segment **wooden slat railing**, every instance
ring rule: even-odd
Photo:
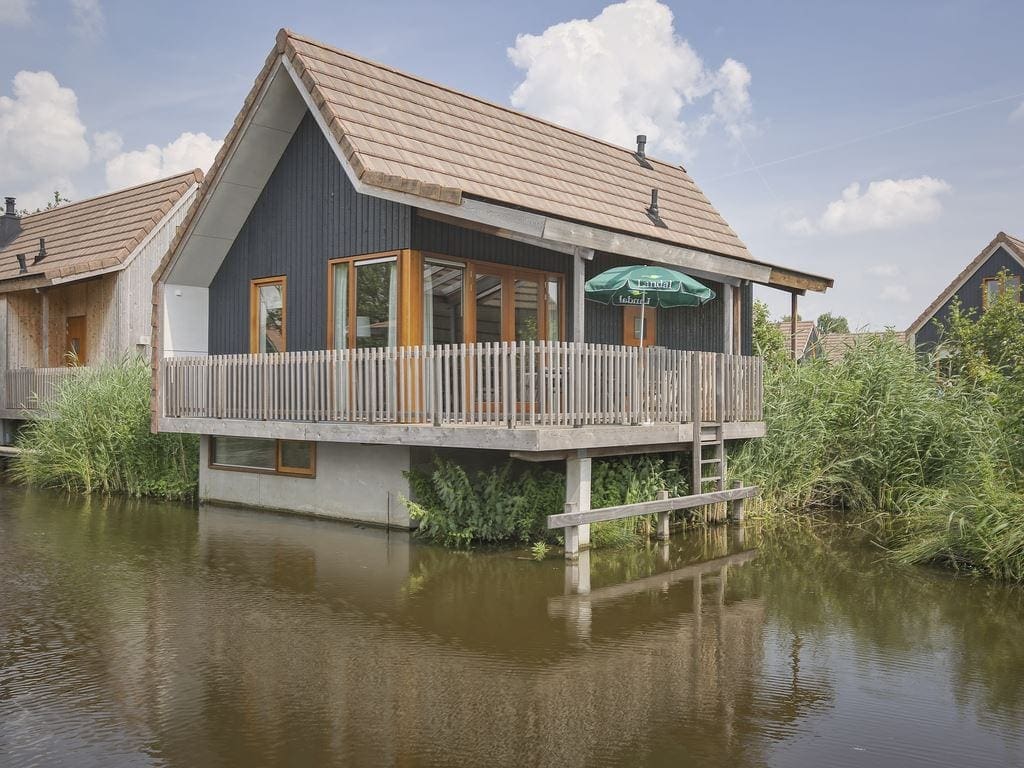
[[[51,399],[61,383],[80,373],[84,369],[75,367],[61,367],[57,368],[29,368],[7,370],[5,377],[5,385],[4,408],[12,410],[33,410],[38,408],[40,404]]]
[[[447,425],[568,426],[690,422],[698,402],[701,422],[762,420],[762,362],[760,358],[674,350],[560,342],[518,342],[176,358],[161,361],[160,410],[165,417],[328,422],[398,423]],[[695,380],[701,381],[700,398],[693,399],[691,389]]]

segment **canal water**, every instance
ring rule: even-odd
[[[452,552],[374,529],[231,509],[78,499],[0,486],[0,766],[287,766],[354,765],[441,766],[1024,766],[1024,595],[1017,589],[881,562],[878,552],[849,534],[804,532],[767,540],[724,528],[679,535],[668,545],[592,554],[571,570],[555,557],[536,563],[524,552]]]

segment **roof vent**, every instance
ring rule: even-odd
[[[41,237],[39,239],[39,249],[33,261],[33,264],[36,264],[43,260],[47,255],[45,243],[45,238]]]
[[[24,254],[17,254],[16,256],[19,266],[19,274],[24,274],[28,272],[26,264],[26,258]]]
[[[15,209],[16,198],[9,196],[5,198],[5,215],[10,216],[16,216],[16,207]]]
[[[647,210],[648,213],[653,217],[659,217],[658,196],[659,192],[657,188],[652,188],[651,193],[651,203]]]
[[[637,146],[636,155],[638,159],[645,159],[645,147],[647,140],[646,135],[641,134],[636,137]]]

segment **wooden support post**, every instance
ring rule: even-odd
[[[744,498],[736,498],[728,503],[728,517],[731,522],[742,524],[744,519],[744,513],[743,509],[744,503]],[[742,485],[740,481],[734,481],[731,488],[738,488]]]
[[[42,354],[41,367],[51,367],[49,356],[49,305],[48,292],[44,289],[41,293],[41,344]],[[59,364],[63,364],[62,360]]]
[[[572,340],[581,343],[585,341],[585,293],[584,289],[585,279],[585,268],[586,262],[593,259],[593,249],[577,248],[573,258],[572,301]]]
[[[591,507],[591,480],[592,460],[581,450],[577,456],[566,458],[566,511],[581,513],[589,512]],[[581,549],[589,549],[590,539],[590,523],[565,528],[565,551],[567,559],[575,559]]]
[[[723,285],[722,290],[723,331],[722,348],[722,352],[726,354],[733,354],[733,324],[734,318],[733,313],[734,287],[728,283]]]
[[[794,291],[791,295],[791,308],[790,335],[791,355],[794,362],[797,358],[797,329],[798,307],[798,294]]]
[[[668,541],[670,537],[670,511],[663,511],[658,513],[657,538],[660,541]],[[657,492],[657,500],[667,500],[669,497],[669,491],[664,489]]]
[[[691,404],[693,433],[692,438],[692,477],[691,494],[697,494],[701,492],[702,485],[700,481],[702,474],[701,423],[703,399],[701,389],[702,384],[701,365],[701,356],[700,352],[694,352],[692,359],[691,392]]]
[[[565,585],[564,594],[569,595],[586,595],[590,593],[590,552],[585,550],[579,553],[578,559],[572,561],[566,564],[565,571]]]

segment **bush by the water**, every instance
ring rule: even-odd
[[[58,386],[53,398],[42,402],[37,417],[28,422],[20,432],[17,443],[22,451],[12,464],[11,473],[14,479],[41,487],[55,487],[77,492],[121,493],[170,499],[191,499],[195,496],[198,474],[198,436],[164,433],[153,435],[150,430],[150,366],[138,357],[126,357],[120,361],[93,368],[84,368]]]
[[[437,459],[431,471],[415,470],[407,473],[415,500],[405,500],[411,516],[419,522],[419,535],[453,546],[467,546],[475,542],[518,542],[555,541],[554,532],[547,529],[546,516],[563,510],[565,498],[565,474],[532,464],[510,461],[501,466],[470,473],[450,460]],[[659,489],[668,489],[672,495],[684,495],[688,486],[685,467],[675,458],[645,457],[594,460],[592,470],[592,509],[655,499]],[[593,524],[591,530],[592,542],[595,547],[619,546],[636,541],[651,530],[649,516]]]
[[[878,538],[897,558],[907,562],[935,562],[1004,579],[1024,581],[1024,497],[1020,489],[1022,417],[1024,402],[1020,359],[1005,359],[1007,349],[1024,349],[1024,311],[1016,301],[1007,301],[1001,311],[991,307],[981,319],[957,315],[947,331],[945,365],[921,358],[893,334],[861,341],[838,362],[812,361],[797,366],[777,355],[767,357],[765,388],[766,438],[747,443],[731,463],[731,472],[762,489],[760,509],[763,518],[821,509],[840,510],[859,522],[870,521]],[[1003,340],[992,342],[997,329]]]

